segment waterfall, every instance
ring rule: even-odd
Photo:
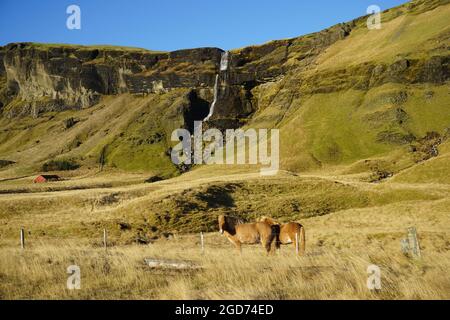
[[[220,63],[220,72],[216,75],[214,89],[214,96],[213,101],[210,107],[210,110],[208,115],[203,121],[205,122],[209,120],[212,116],[214,113],[215,106],[217,102],[219,94],[219,87],[220,73],[228,70],[229,56],[229,52],[227,51],[222,53]]]
[[[223,53],[222,54],[220,64],[220,71],[226,71],[228,68],[228,59],[229,55],[228,51]]]
[[[208,121],[213,114],[214,112],[215,105],[217,101],[219,88],[219,74],[216,75],[216,76],[214,88],[214,95],[213,102],[212,102],[208,116],[204,119],[204,121]]]

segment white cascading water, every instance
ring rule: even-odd
[[[214,113],[214,109],[217,102],[218,97],[219,93],[219,82],[220,74],[217,74],[216,76],[214,88],[214,98],[212,103],[210,107],[210,110],[208,116],[202,121],[207,121],[211,118]],[[228,51],[223,53],[222,53],[221,57],[220,66],[220,71],[227,71],[228,67],[229,54]]]
[[[228,58],[229,54],[228,51],[223,53],[222,53],[220,65],[220,71],[226,71],[228,68]]]
[[[214,112],[215,105],[217,101],[218,96],[219,84],[219,74],[216,75],[216,76],[214,88],[214,96],[213,101],[210,107],[210,110],[208,115],[204,120],[204,121],[208,121],[213,114]]]

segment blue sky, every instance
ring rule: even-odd
[[[0,46],[12,42],[21,42],[26,41],[52,43],[95,44],[106,44],[139,47],[156,50],[174,50],[178,49],[210,46],[231,49],[254,44],[260,44],[270,40],[294,37],[321,30],[340,22],[344,22],[366,14],[366,10],[369,5],[376,4],[383,10],[407,2],[406,0],[318,0],[311,1],[295,0],[229,0],[225,1],[209,0],[74,0],[31,0],[27,1],[9,0],[0,0]],[[69,30],[66,26],[67,17],[66,8],[72,4],[77,4],[81,9],[81,30]]]

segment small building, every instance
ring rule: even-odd
[[[43,183],[48,182],[57,181],[61,180],[59,176],[55,175],[40,175],[34,179],[34,183]]]

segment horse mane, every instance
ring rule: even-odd
[[[243,224],[245,223],[244,219],[234,216],[225,216],[226,221],[233,225],[238,225]]]
[[[272,218],[266,217],[268,216],[264,216],[260,218],[259,221],[262,222],[268,223],[270,225],[280,225],[280,223]]]

